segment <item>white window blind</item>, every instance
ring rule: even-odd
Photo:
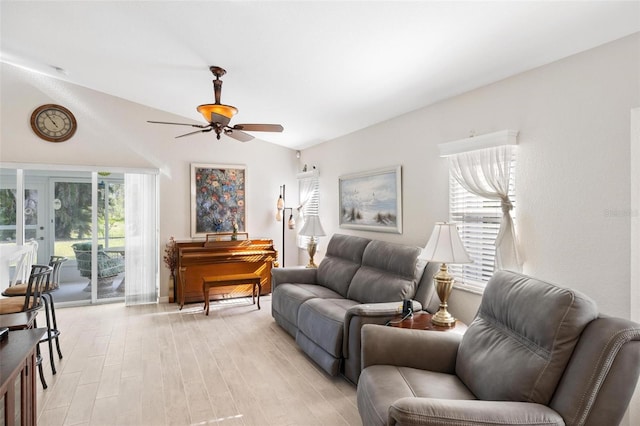
[[[298,208],[299,214],[298,222],[299,222],[298,230],[303,228],[305,218],[309,215],[319,215],[319,203],[320,199],[319,180],[319,173],[316,169],[309,172],[304,172],[297,175],[299,188],[299,199],[301,204]],[[307,247],[310,237],[298,236],[298,247],[303,248]]]
[[[489,279],[493,274],[495,267],[495,240],[498,233],[503,215],[500,200],[491,200],[472,194],[462,187],[450,173],[449,180],[449,193],[450,221],[457,223],[460,236],[467,251],[474,263],[467,264],[449,265],[449,270],[454,276],[457,284],[473,289],[482,290]],[[515,222],[515,209],[516,203],[514,174],[515,176],[515,155],[511,163],[511,178],[509,184],[509,197],[513,205],[512,216]]]

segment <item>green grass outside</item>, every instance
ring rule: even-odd
[[[86,239],[82,240],[76,239],[70,239],[68,240],[56,240],[54,250],[54,254],[58,256],[64,256],[70,259],[75,259],[75,254],[73,250],[72,245],[76,243],[83,243],[81,242],[91,243],[91,239]],[[114,248],[118,247],[119,248],[124,247],[125,243],[124,237],[117,238],[109,238],[109,247]],[[105,243],[104,239],[98,239],[98,244],[104,247]]]
[[[64,240],[60,239],[55,241],[54,250],[54,255],[60,256],[64,256],[71,259],[75,259],[75,254],[73,250],[72,245],[76,243],[91,243],[92,239],[90,236],[84,239],[72,238]],[[125,227],[124,220],[112,221],[109,231],[109,247],[114,248],[118,247],[119,248],[124,247],[125,243],[124,241]],[[98,244],[104,247],[106,246],[104,237],[100,235],[98,239]]]

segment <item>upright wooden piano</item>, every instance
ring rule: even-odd
[[[177,268],[176,299],[181,304],[199,302],[203,302],[202,279],[205,276],[255,273],[261,277],[261,295],[269,294],[271,290],[271,271],[273,264],[277,259],[277,252],[273,246],[273,240],[266,239],[217,240],[220,236],[216,234],[210,234],[205,241],[197,241],[177,242]],[[225,298],[252,296],[253,290],[253,284],[211,288],[210,299],[217,300]]]

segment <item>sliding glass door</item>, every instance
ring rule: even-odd
[[[0,244],[21,244],[32,239],[39,242],[38,263],[48,263],[50,256],[63,256],[68,259],[61,270],[60,289],[56,294],[56,301],[65,304],[81,304],[127,300],[131,304],[156,302],[158,294],[158,249],[156,180],[158,176],[153,171],[138,173],[121,170],[109,172],[100,171],[64,170],[58,167],[48,171],[44,165],[42,169],[14,170],[6,167],[0,170]],[[24,199],[19,202],[16,195],[19,187],[24,188]]]
[[[124,187],[122,174],[108,174],[109,178],[99,176],[97,182],[97,192],[93,190],[91,174],[87,176],[72,178],[56,177],[51,179],[53,198],[53,255],[63,256],[69,259],[65,273],[66,280],[60,296],[66,302],[76,302],[89,299],[93,302],[99,299],[124,299],[125,274],[124,269],[124,231],[125,227],[124,208]],[[97,236],[97,286],[92,285],[93,265],[94,211],[93,207],[94,197],[97,205],[97,212],[95,232]]]

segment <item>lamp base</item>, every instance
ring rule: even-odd
[[[306,268],[318,268],[318,266],[314,261],[314,257],[316,253],[317,248],[317,244],[313,236],[311,238],[307,246],[307,250],[310,258],[309,262],[306,266]]]
[[[437,313],[432,316],[432,323],[435,325],[445,327],[454,327],[456,322],[456,318],[455,318],[444,308],[441,306]]]
[[[434,278],[436,291],[441,302],[438,311],[432,317],[432,323],[435,325],[445,327],[451,327],[455,326],[456,320],[447,310],[448,306],[447,302],[453,286],[453,277],[448,272],[446,263],[442,263],[439,272],[435,274]]]

